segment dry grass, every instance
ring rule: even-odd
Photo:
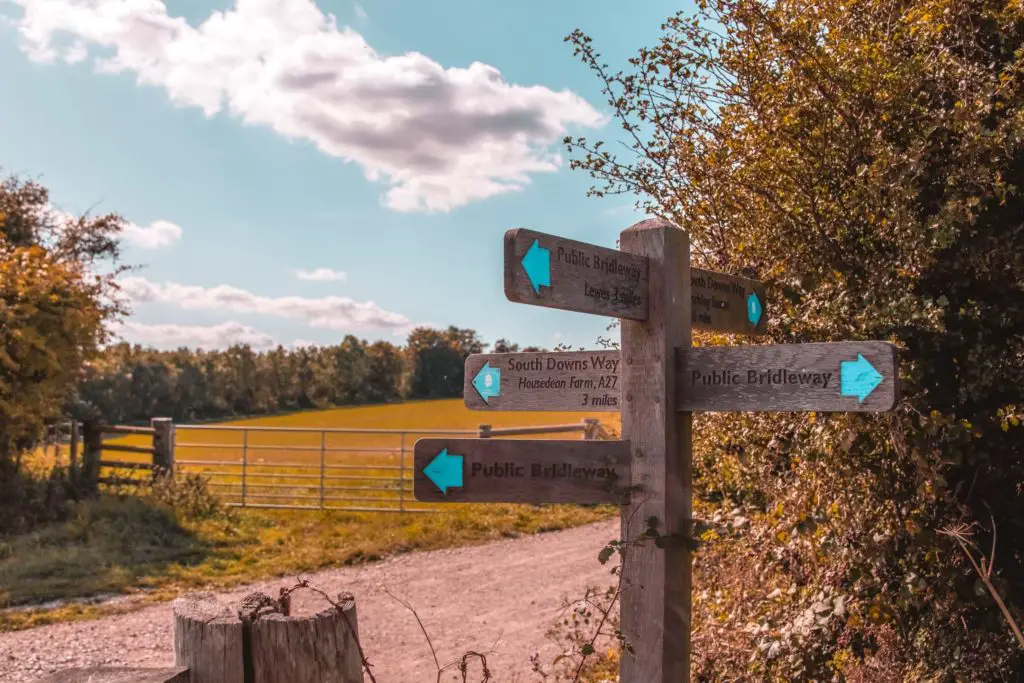
[[[150,501],[130,496],[108,496],[80,505],[72,519],[21,537],[0,539],[0,606],[20,606],[0,611],[0,631],[26,628],[56,621],[91,617],[126,606],[87,606],[71,603],[44,609],[24,607],[55,600],[72,600],[100,594],[128,594],[141,598],[131,604],[170,598],[186,589],[223,587],[257,579],[379,559],[390,554],[468,544],[584,524],[615,513],[608,507],[500,505],[439,505],[429,514],[365,513],[360,512],[238,509],[206,520],[188,520]],[[496,427],[575,423],[588,415],[549,413],[473,413],[456,400],[330,410],[234,422],[252,426],[385,429],[474,429],[483,421]],[[249,445],[269,447],[249,451],[258,464],[298,463],[319,468],[320,435],[284,432],[252,432]],[[178,449],[179,460],[240,459],[240,450],[215,447],[241,443],[239,433],[181,429],[178,443],[206,443],[208,447]],[[399,454],[365,450],[331,454],[327,462],[368,466],[400,466]],[[396,447],[394,435],[329,435],[327,447],[366,449]],[[307,486],[310,482],[289,478],[302,468],[264,469],[275,474],[268,484]],[[144,454],[111,453],[103,457],[129,461],[146,461]],[[397,487],[393,492],[357,492],[364,497],[396,498]],[[406,476],[409,480],[413,437],[407,437]],[[146,445],[146,437],[131,436],[118,442]],[[378,470],[390,478],[398,474],[395,470]],[[307,444],[313,451],[289,450]],[[302,496],[301,487],[285,493]],[[577,433],[552,438],[580,438]],[[373,500],[354,504],[375,506]],[[238,473],[218,479],[228,482]]]

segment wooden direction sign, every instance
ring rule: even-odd
[[[504,282],[506,296],[510,301],[560,309],[645,321],[648,314],[648,263],[646,258],[607,248],[557,237],[525,229],[514,229],[506,232],[504,240]]]
[[[562,238],[526,229],[515,229],[505,232],[505,296],[515,302],[642,321],[648,318],[648,261],[645,257]],[[691,272],[691,323],[694,328],[726,333],[763,334],[766,326],[764,311],[765,289],[762,283],[743,277],[694,268]]]
[[[425,438],[417,441],[414,450],[414,495],[419,502],[498,502],[540,504],[547,503],[620,504],[629,502],[628,490],[631,482],[629,443],[624,441],[504,440],[452,438]]]
[[[766,318],[764,314],[765,290],[763,283],[742,277],[695,268],[691,268],[691,322],[694,329],[740,334],[764,334],[766,327]]]
[[[595,351],[591,352],[553,352],[486,354],[468,356],[465,366],[464,402],[467,407],[474,410],[531,411],[620,411],[619,353],[615,351]]]
[[[817,343],[731,347],[706,347],[677,349],[675,393],[677,411],[822,411],[877,412],[893,410],[898,394],[897,357],[894,345],[881,341]]]

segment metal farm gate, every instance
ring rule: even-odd
[[[481,438],[543,434],[580,433],[584,439],[598,439],[600,428],[598,420],[586,419],[577,424],[498,429],[483,424],[476,430],[420,430],[262,427],[253,426],[175,425],[173,467],[176,474],[196,473],[207,479],[210,487],[230,505],[239,507],[320,510],[425,512],[437,509],[418,504],[412,494],[413,471],[412,454],[415,441],[422,436],[475,436]]]

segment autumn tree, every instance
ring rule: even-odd
[[[698,0],[697,10],[667,20],[659,43],[638,53],[627,72],[610,71],[588,37],[578,31],[567,39],[601,81],[627,142],[628,153],[595,140],[567,138],[573,165],[596,178],[592,194],[637,196],[637,207],[670,220],[690,232],[695,265],[763,279],[769,292],[767,343],[890,339],[901,348],[902,402],[892,415],[749,414],[700,416],[695,425],[695,486],[699,509],[711,526],[696,560],[694,670],[700,680],[1017,680],[1023,658],[1005,617],[958,545],[939,531],[965,523],[981,553],[995,552],[992,581],[1018,621],[1024,601],[1024,432],[1021,428],[1024,373],[1024,3],[1009,0]],[[702,343],[744,343],[705,335]]]
[[[25,522],[34,502],[28,498],[28,483],[20,474],[20,454],[36,443],[47,421],[58,416],[64,401],[74,387],[85,364],[104,340],[105,324],[121,311],[114,298],[118,251],[115,239],[123,224],[118,216],[66,218],[51,209],[47,190],[36,183],[8,177],[0,181],[0,509],[0,528],[17,529]]]

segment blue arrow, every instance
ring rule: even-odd
[[[858,397],[858,403],[862,403],[882,381],[883,377],[877,370],[862,354],[858,353],[857,361],[842,361],[840,370],[841,396],[854,396]]]
[[[760,320],[763,312],[762,305],[756,294],[752,292],[748,295],[747,302],[747,310],[749,322],[756,327]]]
[[[489,362],[485,362],[485,364],[476,375],[472,381],[473,385],[483,400],[487,403],[489,398],[500,396],[500,368],[490,367]]]
[[[535,239],[521,262],[536,294],[539,294],[541,286],[550,287],[550,250],[539,245],[539,240]]]
[[[423,470],[425,475],[439,488],[442,493],[446,493],[449,487],[463,487],[463,455],[449,455],[447,449],[443,449]]]

